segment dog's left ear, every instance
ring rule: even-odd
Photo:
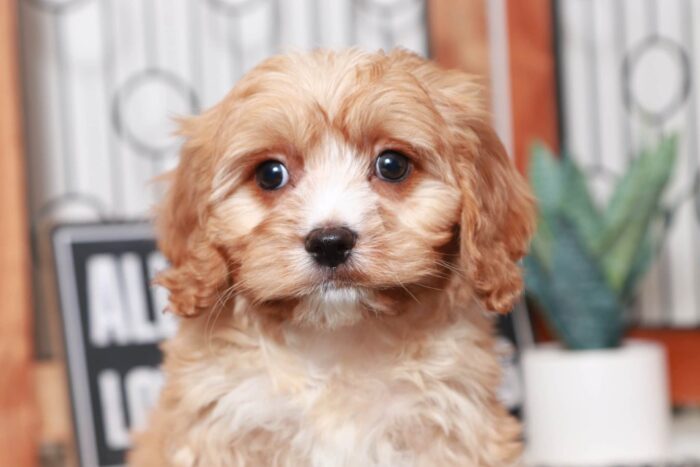
[[[509,159],[501,142],[490,125],[482,117],[469,121],[467,127],[461,130],[467,133],[461,143],[457,174],[463,195],[460,225],[460,260],[475,293],[487,309],[503,313],[511,310],[523,289],[522,272],[518,262],[527,252],[530,239],[535,227],[535,217],[534,200],[528,185]]]
[[[391,53],[391,60],[403,69],[409,70],[429,95],[448,128],[448,137],[453,152],[451,162],[454,174],[462,192],[462,210],[460,218],[460,257],[461,267],[474,292],[487,309],[503,313],[511,310],[523,289],[522,271],[517,262],[526,254],[535,226],[535,202],[528,185],[509,159],[501,142],[489,123],[490,119],[484,108],[482,88],[471,75],[458,71],[446,71],[410,52],[400,50]]]

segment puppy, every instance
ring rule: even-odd
[[[488,121],[480,88],[466,74],[445,71],[407,51],[375,54],[352,50],[340,52],[321,51],[270,58],[245,76],[219,105],[181,124],[185,142],[180,163],[158,215],[160,247],[172,265],[158,281],[170,290],[170,310],[182,317],[178,334],[164,345],[166,382],[147,429],[137,437],[129,460],[133,466],[311,466],[315,467],[422,466],[506,466],[516,464],[520,456],[519,427],[495,398],[500,375],[487,310],[507,313],[522,290],[522,278],[517,262],[526,251],[533,226],[533,201],[526,185],[511,164]]]

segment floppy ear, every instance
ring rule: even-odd
[[[492,128],[480,117],[471,121],[464,131],[470,133],[461,150],[467,152],[460,158],[458,175],[463,195],[463,204],[460,223],[460,260],[474,291],[487,309],[499,312],[507,312],[512,309],[523,288],[522,271],[517,262],[527,253],[530,239],[535,227],[534,199],[528,185],[509,159],[502,144]]]
[[[462,194],[462,210],[460,220],[460,263],[474,292],[488,310],[507,312],[511,310],[523,288],[522,271],[517,262],[526,254],[531,236],[535,228],[535,203],[528,185],[509,159],[501,142],[488,122],[490,118],[485,110],[482,88],[473,77],[463,72],[442,70],[435,65],[409,52],[401,51],[393,54],[394,60],[411,71],[431,97],[435,106],[443,117],[448,128],[453,152],[452,166]]]
[[[448,127],[453,153],[452,166],[462,193],[462,210],[460,220],[460,262],[472,289],[487,309],[499,312],[507,312],[511,310],[523,288],[522,271],[517,262],[526,254],[531,236],[535,228],[535,203],[528,185],[509,159],[501,142],[488,122],[490,118],[484,109],[482,88],[473,77],[463,72],[443,70],[412,53],[398,52],[393,54],[394,60],[411,70],[429,94]]]
[[[156,278],[156,283],[169,289],[169,310],[181,316],[195,316],[212,307],[229,284],[230,278],[225,259],[209,240],[206,233],[207,203],[212,179],[210,155],[205,149],[213,140],[212,115],[205,114],[182,122],[182,133],[189,138],[183,147],[178,167],[169,174],[171,184],[157,212],[156,222],[159,247],[170,263],[170,267]]]

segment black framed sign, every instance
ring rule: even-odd
[[[163,313],[167,300],[167,291],[150,285],[152,277],[166,266],[166,261],[157,249],[150,225],[143,223],[108,223],[104,224],[80,224],[60,226],[53,231],[52,238],[65,344],[75,431],[81,466],[123,466],[126,451],[130,446],[130,431],[143,425],[149,408],[155,403],[162,381],[160,369],[161,354],[157,344],[174,333],[177,323],[172,315]]]

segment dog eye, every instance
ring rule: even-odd
[[[410,160],[404,155],[399,152],[391,150],[387,150],[382,152],[376,159],[375,168],[376,175],[383,180],[391,182],[399,182],[406,178],[409,172],[410,166]]]
[[[289,174],[285,165],[278,161],[270,160],[259,165],[256,170],[256,181],[261,188],[265,190],[276,190],[286,185],[289,179]]]

